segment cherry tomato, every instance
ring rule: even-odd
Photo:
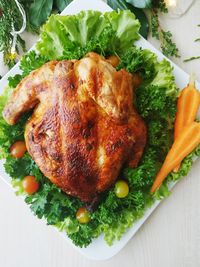
[[[119,61],[119,58],[116,56],[113,55],[109,57],[105,60],[108,62],[114,67],[117,67],[119,63],[120,59]]]
[[[84,207],[80,207],[82,208],[79,208],[76,214],[76,217],[78,221],[82,224],[85,224],[89,222],[91,218],[90,219],[90,214],[86,208]]]
[[[24,141],[19,141],[15,142],[10,148],[10,151],[11,155],[15,158],[22,158],[27,150],[26,146]]]
[[[122,180],[120,180],[116,182],[115,187],[115,193],[118,198],[124,198],[128,195],[129,191],[129,187],[126,181]]]
[[[22,181],[22,186],[25,192],[29,194],[30,195],[38,191],[39,187],[39,182],[37,181],[36,180],[34,176],[26,176]]]

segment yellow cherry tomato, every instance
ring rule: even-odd
[[[115,185],[115,193],[118,198],[124,198],[128,195],[129,191],[129,187],[126,181],[122,180],[118,180]]]
[[[76,214],[76,217],[78,221],[82,224],[85,224],[89,222],[91,218],[90,219],[90,214],[86,208],[84,207],[80,207],[82,208],[79,208]]]

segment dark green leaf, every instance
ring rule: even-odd
[[[55,0],[55,4],[59,11],[62,12],[66,6],[67,6],[74,0]]]
[[[123,0],[108,0],[107,2],[109,6],[115,10],[119,9],[124,10],[128,9],[135,14],[136,18],[140,21],[141,26],[140,31],[139,31],[142,36],[147,39],[147,38],[149,31],[149,23],[147,18],[143,10],[136,8],[133,6],[127,3]]]
[[[35,26],[39,26],[43,24],[47,19],[51,13],[53,4],[53,0],[36,0],[31,4],[30,9],[30,20],[31,24]]]
[[[107,4],[112,8],[115,10],[120,9],[122,10],[129,9],[129,7],[127,3],[123,0],[107,0]]]
[[[21,80],[22,80],[23,76],[19,74],[14,75],[16,76],[10,77],[8,79],[8,83],[9,87],[15,88]]]
[[[8,79],[8,83],[9,87],[14,88],[19,84],[19,82],[33,70],[37,69],[47,62],[48,60],[44,57],[38,54],[33,50],[23,56],[20,62],[20,69],[22,70],[22,74],[18,74],[14,76],[10,76]]]
[[[141,26],[140,31],[139,31],[142,36],[146,39],[147,39],[149,31],[149,23],[145,13],[140,9],[133,7],[131,7],[131,11],[135,14],[136,18],[140,21]]]
[[[140,8],[151,8],[152,6],[152,1],[150,0],[125,0],[126,2],[131,4],[135,7]]]

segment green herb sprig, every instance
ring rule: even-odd
[[[169,31],[165,31],[161,26],[159,20],[159,12],[167,13],[169,11],[168,10],[164,1],[164,0],[157,1],[153,0],[139,0],[141,1],[135,0],[108,0],[107,2],[112,8],[116,10],[119,9],[128,9],[132,11],[136,16],[139,20],[141,25],[140,34],[146,39],[150,31],[152,35],[152,36],[161,42],[161,49],[163,53],[164,54],[168,57],[179,57],[179,51],[173,39],[172,33]],[[144,14],[144,9],[150,12],[150,21],[148,21],[148,20],[145,13]]]
[[[11,50],[13,41],[13,37],[11,33],[13,29],[13,25],[15,30],[19,30],[21,28],[23,20],[20,12],[14,0],[0,0],[0,52],[3,52],[4,56],[4,62],[9,68],[13,67],[19,58],[18,54],[21,49],[24,53],[26,51],[25,42],[20,35],[17,36],[16,51],[14,54]],[[60,12],[73,0],[18,0],[23,7],[25,11],[26,15],[26,20],[27,24],[26,31],[34,33],[39,33],[39,28],[48,18],[54,9]]]
[[[15,63],[16,58],[17,54],[11,53],[11,50],[13,39],[11,32],[13,28],[13,26],[16,30],[21,28],[22,22],[22,17],[16,5],[14,0],[9,1],[5,0],[0,0],[0,48],[0,52],[2,52],[3,50],[4,56],[4,61],[6,65],[11,68]],[[24,52],[25,50],[25,43],[23,39],[18,35],[17,38],[16,49],[16,53],[17,51],[18,53],[21,48]]]
[[[155,7],[150,10],[151,14],[151,28],[152,36],[159,40],[161,44],[161,49],[164,55],[165,55],[168,57],[180,57],[178,48],[172,38],[172,33],[169,31],[165,31],[161,26],[159,21],[159,17],[158,15],[159,11],[165,13],[169,12],[168,11],[164,2],[165,1],[159,1],[159,3],[154,5],[154,6]]]
[[[189,62],[195,60],[200,59],[200,56],[192,56],[192,57],[185,59],[184,62]],[[195,42],[199,42],[200,40],[200,38],[197,38],[193,41]],[[196,26],[199,27],[200,27],[200,23],[199,25]]]

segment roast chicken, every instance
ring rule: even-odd
[[[123,165],[136,167],[142,155],[146,142],[146,126],[134,107],[133,102],[134,84],[132,75],[123,69],[118,71],[102,57],[95,53],[90,53],[80,60],[73,60],[51,61],[31,73],[21,81],[12,94],[3,112],[4,119],[11,125],[15,124],[23,113],[32,109],[33,112],[25,127],[25,140],[28,152],[34,160],[43,174],[66,193],[79,198],[85,202],[91,202],[98,195],[110,187],[116,180]]]

